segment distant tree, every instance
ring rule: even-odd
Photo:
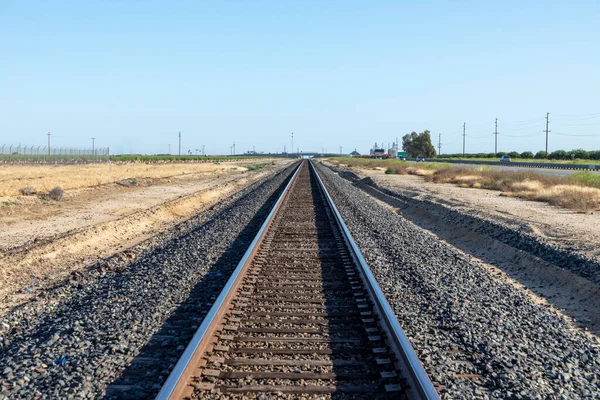
[[[510,152],[507,154],[512,158],[519,158],[520,156],[520,154],[518,152],[514,151]]]
[[[600,160],[600,151],[590,151],[588,155],[589,159],[596,160]]]
[[[554,160],[563,160],[570,159],[570,154],[563,150],[557,150],[552,152],[548,155],[548,157],[549,159]]]
[[[529,159],[530,159],[534,158],[534,154],[532,152],[526,151],[520,154],[520,158]]]
[[[506,156],[508,154],[505,152],[498,152],[497,154],[497,158],[498,157]]]
[[[575,157],[573,158],[580,159],[589,159],[589,152],[582,149],[577,149],[570,151],[569,154],[574,154]]]
[[[413,132],[409,134],[403,136],[402,141],[402,146],[404,151],[406,151],[408,156],[412,158],[419,156],[422,156],[427,158],[431,158],[435,157],[436,153],[435,149],[431,141],[430,131],[426,130],[424,132],[420,133]]]
[[[534,158],[537,159],[545,159],[547,156],[547,152],[543,151],[539,151],[535,154]]]

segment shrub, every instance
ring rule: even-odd
[[[57,186],[58,187],[53,188],[48,194],[48,198],[56,201],[60,201],[62,199],[64,192],[61,188]]]
[[[390,167],[389,167],[385,170],[385,174],[396,174],[396,170],[394,168]]]
[[[520,156],[520,154],[518,152],[514,151],[510,152],[507,154],[512,158],[519,158]]]
[[[573,158],[580,159],[589,159],[589,152],[582,149],[576,149],[569,152],[569,157],[570,155],[570,154],[574,154],[575,157]]]
[[[28,196],[35,195],[37,192],[34,188],[30,187],[25,187],[20,189],[20,193],[25,196]]]
[[[600,175],[594,173],[589,171],[580,171],[572,174],[567,177],[567,180],[571,183],[578,183],[587,186],[595,187],[600,189]]]
[[[590,151],[588,155],[589,157],[589,159],[596,160],[600,160],[600,151]]]
[[[520,158],[528,159],[532,159],[534,158],[534,154],[532,152],[526,151],[520,154]]]
[[[570,156],[566,151],[562,150],[558,150],[551,152],[548,157],[549,159],[554,160],[563,160],[570,159]]]
[[[501,157],[507,155],[507,153],[505,152],[498,152],[497,155],[497,157]]]
[[[537,159],[543,159],[547,158],[547,152],[543,151],[539,151],[535,154],[534,158]]]
[[[261,164],[252,164],[247,166],[248,171],[252,171],[257,170],[263,168],[269,164],[263,163]]]

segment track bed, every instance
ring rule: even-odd
[[[186,351],[190,359],[180,362],[160,393],[158,398],[228,398],[247,394],[253,397],[260,393],[293,398],[329,395],[346,398],[414,398],[417,391],[406,372],[406,366],[395,351],[389,337],[390,330],[383,321],[364,278],[315,174],[308,162],[303,162],[253,247],[238,268],[239,276],[234,276],[222,294],[222,304],[199,330],[197,343],[192,342]]]

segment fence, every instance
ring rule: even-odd
[[[20,145],[0,144],[0,164],[40,164],[44,163],[57,164],[73,164],[84,163],[105,162],[109,162],[109,148],[86,148],[88,149],[65,147],[56,147]]]

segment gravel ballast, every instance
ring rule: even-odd
[[[371,187],[396,198],[414,207],[434,213],[445,221],[471,230],[528,253],[571,272],[600,286],[600,257],[590,255],[589,248],[584,251],[576,246],[555,241],[550,241],[533,231],[525,224],[515,226],[515,222],[509,223],[504,220],[483,215],[467,215],[461,210],[437,203],[428,199],[417,198],[417,193],[405,190],[401,191],[379,185],[369,177],[362,179],[347,167],[334,168],[342,177],[363,187]]]
[[[575,329],[561,316],[534,302],[525,291],[516,288],[452,248],[380,204],[326,167],[316,166],[343,217],[425,367],[444,398],[470,399],[475,398],[556,399],[600,398],[600,347],[597,341],[580,329]]]
[[[117,395],[122,398],[124,393],[133,398],[152,397],[157,392],[170,370],[252,240],[291,173],[294,167],[272,173],[267,179],[242,190],[227,200],[171,230],[120,254],[103,261],[38,295],[34,300],[7,313],[0,321],[0,399],[27,398],[96,398],[104,396],[107,385],[120,383],[122,373],[136,357],[143,347],[159,349],[155,359],[136,359],[145,364],[144,375],[130,377],[125,384],[133,389]],[[198,322],[192,327],[185,321],[175,335],[160,335],[169,316],[184,312],[189,306],[188,299],[193,300]]]

